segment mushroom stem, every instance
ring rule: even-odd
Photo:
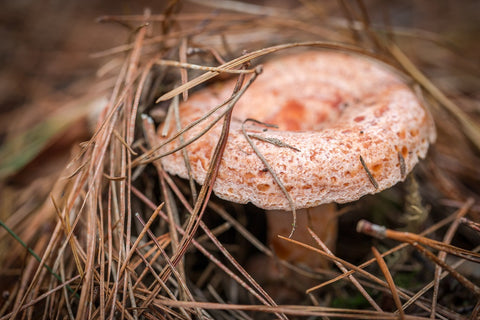
[[[281,239],[276,235],[287,235],[290,233],[292,226],[291,212],[282,210],[268,210],[266,213],[267,217],[268,233],[268,243],[280,259],[299,264],[303,264],[313,269],[327,267],[329,263],[324,258],[312,251]],[[296,229],[292,239],[312,246],[319,247],[308,233],[307,226],[314,231],[330,250],[334,251],[335,244],[337,236],[337,212],[335,203],[329,203],[310,208],[296,210],[297,214]]]

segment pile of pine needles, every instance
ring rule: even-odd
[[[20,136],[5,141],[1,151],[2,205],[0,239],[0,319],[237,319],[321,317],[363,319],[477,319],[480,315],[479,253],[480,222],[480,133],[478,103],[469,81],[461,82],[443,65],[443,61],[454,60],[459,71],[467,80],[479,76],[478,64],[463,60],[450,40],[425,30],[370,23],[370,9],[361,1],[341,1],[320,6],[318,2],[305,0],[287,7],[260,6],[236,1],[205,1],[197,12],[185,12],[180,1],[172,1],[162,14],[146,11],[142,15],[104,16],[98,20],[128,28],[130,36],[123,45],[96,53],[92,56],[105,62],[99,72],[102,80],[94,82],[83,100],[70,102],[44,123]],[[156,127],[174,112],[174,95],[188,100],[188,93],[221,78],[238,76],[238,71],[246,61],[254,65],[270,58],[273,53],[311,48],[357,52],[382,61],[403,72],[435,118],[439,140],[430,150],[428,156],[404,182],[377,196],[369,196],[341,208],[340,231],[337,250],[334,254],[319,241],[317,247],[309,247],[312,255],[321,255],[332,261],[330,269],[310,270],[278,260],[265,242],[264,219],[261,211],[249,205],[240,206],[217,199],[212,193],[216,169],[220,163],[225,136],[220,137],[204,186],[199,186],[166,174],[159,162],[155,137]],[[54,184],[32,184],[21,190],[8,189],[9,181],[29,169],[28,163],[49,146],[48,140],[80,124],[93,132],[87,141],[75,146],[70,160]],[[275,263],[288,272],[287,278],[269,276],[257,271]],[[431,50],[442,51],[436,57],[443,60],[426,64],[421,55]],[[427,74],[442,75],[441,90]],[[32,137],[46,137],[31,143]]]

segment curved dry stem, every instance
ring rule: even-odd
[[[284,44],[261,49],[244,55],[238,58],[232,60],[220,66],[223,69],[230,69],[235,68],[250,60],[269,54],[279,51],[299,47],[314,47],[326,49],[342,50],[344,51],[356,53],[372,57],[382,62],[387,63],[384,59],[367,51],[362,48],[350,45],[341,44],[333,42],[321,41],[310,41],[312,42],[292,43]],[[167,100],[208,80],[218,75],[218,72],[208,72],[172,90],[158,98],[157,102],[163,101]]]

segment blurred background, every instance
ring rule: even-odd
[[[128,30],[117,25],[106,23],[102,24],[94,22],[101,15],[142,14],[145,8],[150,8],[153,13],[162,13],[169,1],[109,1],[91,0],[85,1],[5,0],[0,3],[0,109],[3,115],[31,102],[37,98],[55,92],[77,94],[82,90],[74,86],[75,81],[84,78],[94,77],[100,60],[90,58],[92,53],[127,42]],[[416,57],[428,71],[427,66],[441,62],[445,68],[454,67],[479,69],[480,44],[477,37],[480,32],[480,1],[446,0],[419,2],[413,0],[391,1],[380,1],[370,0],[364,2],[373,24],[383,26],[388,25],[401,31],[405,28],[415,31],[422,37],[440,37],[461,55],[462,59],[448,60],[443,59],[441,50],[430,50],[419,47],[417,42],[409,40],[402,43],[403,50],[425,50],[427,54]],[[329,12],[329,19],[345,19],[339,1],[315,2],[321,5],[322,10]],[[278,8],[291,8],[309,1],[244,1],[248,3]],[[184,1],[181,5],[182,12],[207,12],[215,9],[210,6],[201,6],[199,1],[192,2]],[[226,4],[222,7],[226,12],[230,1],[222,1]],[[443,81],[441,74],[434,80],[439,82]],[[472,82],[472,92],[478,93]],[[421,45],[428,45],[425,41]]]

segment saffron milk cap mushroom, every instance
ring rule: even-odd
[[[286,214],[293,206],[298,210],[298,220],[293,238],[312,243],[304,226],[309,225],[331,247],[336,239],[336,217],[331,205],[327,207],[321,205],[354,201],[367,194],[377,193],[403,180],[421,158],[425,157],[429,144],[435,142],[436,134],[432,118],[413,92],[397,73],[372,59],[348,53],[327,51],[309,51],[280,57],[265,63],[261,74],[235,105],[228,140],[213,190],[218,197],[238,203],[251,203],[266,210],[270,232],[270,244],[281,258],[293,261],[302,261],[314,267],[323,263],[309,261],[315,253],[302,253],[286,241],[277,239],[277,234],[288,235],[292,227],[292,217]],[[187,101],[180,104],[179,109],[182,128],[200,118],[231,96],[236,80],[216,83],[192,94]],[[186,147],[193,177],[200,185],[204,182],[209,162],[221,132],[221,122],[197,140]],[[176,152],[160,159],[165,170],[184,178],[188,176],[182,152]],[[199,135],[221,110],[183,134],[185,141]],[[265,167],[266,161],[291,198],[290,202],[270,171]],[[166,152],[179,146],[178,139],[162,147],[161,151]],[[176,133],[171,124],[166,136],[158,135],[161,142]],[[275,124],[277,128],[267,127],[245,119],[254,119],[264,123]],[[253,150],[242,130],[242,126],[257,149],[258,153]]]

